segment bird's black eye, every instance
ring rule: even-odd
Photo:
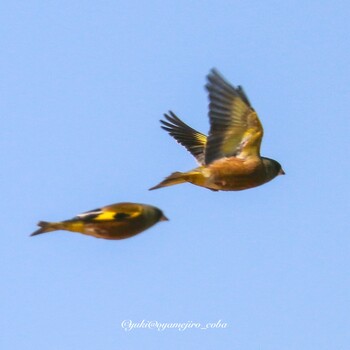
[[[116,213],[114,216],[114,218],[118,221],[120,220],[121,221],[126,219],[130,217],[130,215],[126,213],[120,212],[121,213]]]

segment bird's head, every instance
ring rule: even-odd
[[[169,221],[169,220],[159,208],[152,206],[148,205],[144,205],[144,209],[145,217],[150,221],[154,223],[162,221]]]
[[[279,175],[285,175],[285,173],[280,163],[272,159],[263,157],[263,161],[266,171],[267,181],[273,180],[272,179]]]
[[[158,210],[157,214],[158,218],[158,221],[169,221],[169,220],[164,214],[161,210]]]

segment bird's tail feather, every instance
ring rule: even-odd
[[[206,180],[200,170],[196,169],[186,172],[175,172],[170,175],[157,185],[148,190],[152,190],[160,188],[179,184],[187,182],[200,186],[204,186]]]
[[[59,229],[56,225],[55,223],[52,223],[44,221],[39,221],[37,225],[41,227],[30,235],[30,236],[34,236],[40,234],[57,230]]]
[[[175,172],[173,173],[167,177],[161,182],[157,185],[149,189],[149,190],[153,190],[158,189],[164,187],[170,186],[183,183],[186,182],[188,182],[188,174],[186,173],[179,172]]]

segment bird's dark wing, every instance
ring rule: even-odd
[[[197,131],[189,126],[181,120],[171,111],[169,111],[169,114],[163,114],[166,120],[161,120],[162,125],[161,127],[169,133],[175,140],[186,148],[196,159],[199,164],[204,164],[204,151],[207,140],[207,136]]]
[[[205,151],[205,163],[208,164],[220,158],[233,156],[241,158],[247,158],[253,156],[260,156],[260,146],[263,135],[263,128],[257,114],[252,107],[246,95],[240,85],[236,88],[229,83],[213,68],[207,77],[208,82],[206,88],[209,94],[209,108],[210,130]]]
[[[81,220],[86,222],[107,221],[122,221],[131,219],[141,215],[142,211],[142,207],[138,204],[126,203],[120,203],[118,204],[112,205],[85,212],[76,216],[74,219]]]

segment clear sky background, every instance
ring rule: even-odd
[[[92,350],[139,349],[216,349],[271,350],[348,349],[350,341],[349,216],[349,86],[350,76],[349,3],[342,1],[30,1],[3,1],[0,6],[1,126],[0,134],[1,178],[0,315],[0,349]],[[150,192],[146,190],[176,170],[184,171],[195,167],[194,158],[159,128],[159,120],[170,108],[197,130],[208,133],[207,96],[204,88],[205,77],[214,66],[232,83],[243,85],[265,128],[261,154],[279,160],[287,174],[261,187],[241,192],[214,192],[187,184]],[[148,203],[160,207],[170,219],[129,240],[109,241],[62,231],[29,238],[39,220],[54,221],[68,219],[81,212],[121,201]],[[123,320],[180,323],[227,323],[227,329],[150,330],[140,329],[127,332],[120,326]]]

